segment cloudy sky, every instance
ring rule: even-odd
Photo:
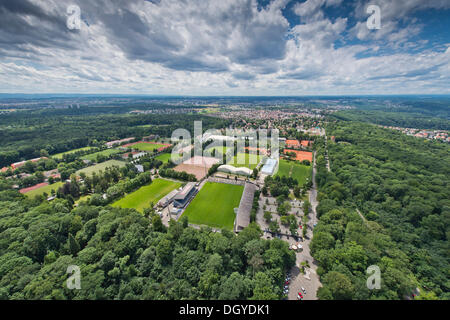
[[[0,0],[0,93],[116,93],[198,95],[281,95],[396,94],[450,93],[450,0],[315,0],[299,1],[277,0],[71,0]],[[381,23],[380,29],[369,29],[366,22],[370,15],[366,10],[369,3],[380,7]],[[72,28],[76,12],[67,10],[71,4],[80,7],[81,18],[80,29]]]

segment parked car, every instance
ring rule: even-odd
[[[301,291],[302,290],[305,295],[306,293],[306,289],[303,287],[301,287]]]

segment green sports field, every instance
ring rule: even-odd
[[[121,199],[117,201],[112,204],[113,207],[129,208],[133,208],[140,212],[143,212],[144,208],[149,207],[151,203],[155,204],[162,198],[173,190],[180,187],[181,183],[160,179],[154,179],[152,183],[146,186],[142,187],[136,191],[127,195]]]
[[[80,157],[84,160],[96,161],[98,155],[102,155],[108,157],[113,154],[123,152],[117,149],[107,149],[98,152],[86,155],[82,157]]]
[[[172,154],[170,153],[163,153],[165,154],[158,155],[158,156],[154,158],[161,161],[164,163],[168,162],[169,159],[170,161]],[[179,158],[179,157],[178,153],[176,156],[175,154],[175,158]]]
[[[239,153],[231,159],[227,164],[236,167],[246,167],[251,169],[252,170],[257,166],[260,161],[262,157],[261,155],[252,154],[244,153]],[[237,157],[242,157],[243,154],[244,156],[244,161],[242,161],[242,159]]]
[[[311,178],[312,166],[306,166],[293,161],[289,161],[282,159],[280,159],[279,167],[278,171],[276,175],[281,176],[291,177],[295,179],[299,182],[299,185],[303,185],[306,182],[307,178]]]
[[[91,175],[93,172],[97,172],[101,170],[103,170],[103,172],[106,167],[119,166],[117,167],[122,167],[126,165],[126,163],[122,161],[114,160],[111,160],[91,166],[81,169],[76,172],[77,175],[80,175],[81,172],[83,172],[87,175]]]
[[[222,154],[226,154],[227,151],[232,149],[233,148],[222,146],[215,146],[213,147],[207,148],[206,151],[207,152],[209,153],[210,151],[212,154],[212,150],[216,150],[216,153],[219,152]]]
[[[32,198],[36,196],[37,195],[42,195],[46,192],[49,196],[51,193],[52,188],[55,192],[62,186],[63,186],[63,182],[57,182],[34,190],[28,191],[30,192],[25,193],[26,196]]]
[[[128,147],[142,151],[152,152],[153,150],[158,149],[162,147],[164,147],[164,145],[160,144],[156,144],[141,142],[143,143],[138,143]]]
[[[227,184],[207,182],[189,205],[183,214],[188,217],[189,223],[201,225],[206,225],[217,228],[224,228],[232,231],[234,225],[235,215],[234,208],[238,208],[244,188],[243,186]]]
[[[291,162],[285,161],[287,160],[280,159],[279,164],[278,171],[276,175],[281,177],[282,176],[290,177],[290,172],[291,166],[292,168]]]
[[[84,148],[75,149],[68,151],[60,153],[53,155],[50,156],[53,158],[58,159],[62,159],[63,155],[65,154],[69,154],[74,153],[80,151],[84,151],[92,149],[92,147],[82,147]]]

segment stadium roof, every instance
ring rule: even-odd
[[[250,217],[251,211],[253,204],[254,194],[256,190],[256,186],[254,184],[246,182],[239,206],[236,218],[235,231],[242,229],[248,226],[250,222]]]
[[[185,198],[195,186],[195,184],[194,182],[190,182],[186,184],[182,190],[178,192],[176,196],[175,195],[174,200],[184,200]]]

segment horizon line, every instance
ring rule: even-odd
[[[195,95],[187,94],[183,95],[171,94],[150,94],[128,93],[58,93],[6,93],[0,92],[0,96],[12,96],[16,95],[31,96],[33,95],[38,96],[56,96],[60,95],[69,96],[127,96],[154,97],[193,97],[197,98],[232,97],[265,97],[269,98],[274,97],[293,97],[291,98],[302,97],[358,97],[365,96],[369,97],[398,96],[450,96],[450,93],[397,93],[375,94],[316,94],[294,95]]]

